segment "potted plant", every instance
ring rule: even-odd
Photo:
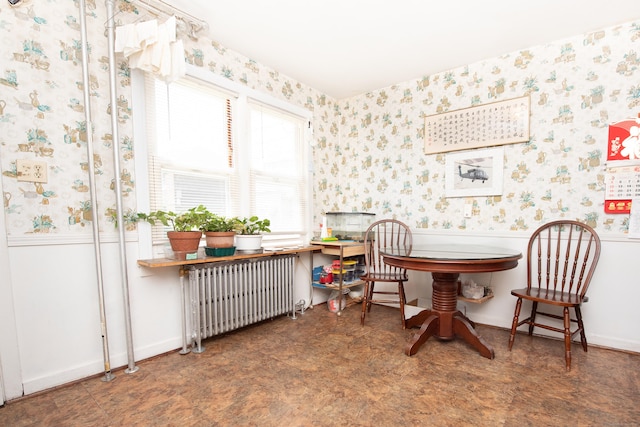
[[[270,232],[270,219],[260,219],[256,216],[249,217],[238,219],[236,229],[237,234],[235,238],[236,249],[240,251],[257,251],[261,249],[262,233],[266,233]]]
[[[197,252],[202,235],[201,229],[211,213],[202,205],[200,205],[181,213],[176,213],[172,211],[167,211],[159,210],[148,213],[138,213],[138,218],[144,220],[153,225],[160,223],[165,226],[171,227],[171,230],[167,232],[167,236],[170,242],[172,249],[178,258],[185,258],[188,253]]]
[[[206,240],[206,247],[213,248],[229,248],[234,246],[234,239],[239,220],[235,217],[229,218],[213,213],[209,213],[206,220],[202,225],[200,229],[204,232]]]

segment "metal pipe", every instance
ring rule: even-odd
[[[182,342],[182,348],[180,354],[184,355],[189,353],[191,351],[187,346],[187,319],[186,321],[187,311],[186,305],[187,299],[186,292],[188,291],[184,284],[184,280],[185,276],[188,276],[189,272],[182,267],[180,269],[179,276],[181,295],[181,310]]]
[[[106,0],[107,14],[109,18],[107,22],[108,52],[111,116],[113,159],[115,173],[116,219],[118,226],[118,234],[120,261],[120,270],[123,292],[123,299],[128,362],[128,368],[125,369],[125,373],[135,373],[138,369],[135,364],[132,334],[127,267],[125,232],[125,228],[123,211],[119,139],[118,128],[116,82],[115,45],[115,25],[113,17],[113,13],[115,4],[115,0]]]
[[[111,372],[109,356],[108,339],[104,300],[104,291],[101,258],[101,248],[97,216],[97,206],[95,178],[94,151],[93,153],[93,136],[90,105],[87,38],[86,15],[86,0],[80,0],[79,6],[81,41],[82,47],[81,51],[82,61],[83,94],[85,117],[85,121],[87,140],[88,171],[92,213],[92,225],[96,268],[99,302],[101,334],[103,348],[104,370],[105,375],[101,381],[112,381],[115,377]]]
[[[149,0],[137,2],[137,7],[145,9],[151,13],[171,16],[175,16],[179,20],[183,22],[185,26],[186,35],[192,39],[197,40],[200,33],[205,33],[209,31],[209,26],[207,22],[198,18],[179,9],[161,0]]]

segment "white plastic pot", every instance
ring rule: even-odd
[[[241,251],[256,251],[261,249],[262,235],[258,234],[259,235],[235,235],[235,244],[236,250]]]

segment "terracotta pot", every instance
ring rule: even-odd
[[[236,233],[232,231],[230,232],[205,232],[206,247],[215,248],[228,248],[234,246],[234,238]]]
[[[200,231],[191,231],[181,232],[171,231],[167,232],[167,236],[170,242],[172,250],[176,253],[190,253],[197,252],[202,234]]]

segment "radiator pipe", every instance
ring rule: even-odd
[[[92,226],[98,290],[101,332],[104,364],[104,376],[101,381],[112,381],[115,377],[111,371],[109,355],[108,339],[104,299],[104,295],[103,276],[101,258],[101,247],[97,216],[98,209],[96,196],[95,173],[93,142],[93,128],[90,105],[87,41],[86,14],[86,0],[80,0],[79,4],[81,43],[83,90],[86,134],[87,142],[87,157],[92,216],[91,222]]]
[[[121,176],[119,136],[118,131],[116,81],[115,44],[114,0],[106,0],[107,13],[108,17],[107,26],[110,94],[112,138],[113,156],[115,174],[116,218],[117,223],[120,260],[120,270],[123,292],[123,299],[128,362],[128,366],[124,371],[129,374],[135,372],[139,369],[135,365],[135,361],[133,345],[129,293],[127,269],[125,229],[123,210]]]

